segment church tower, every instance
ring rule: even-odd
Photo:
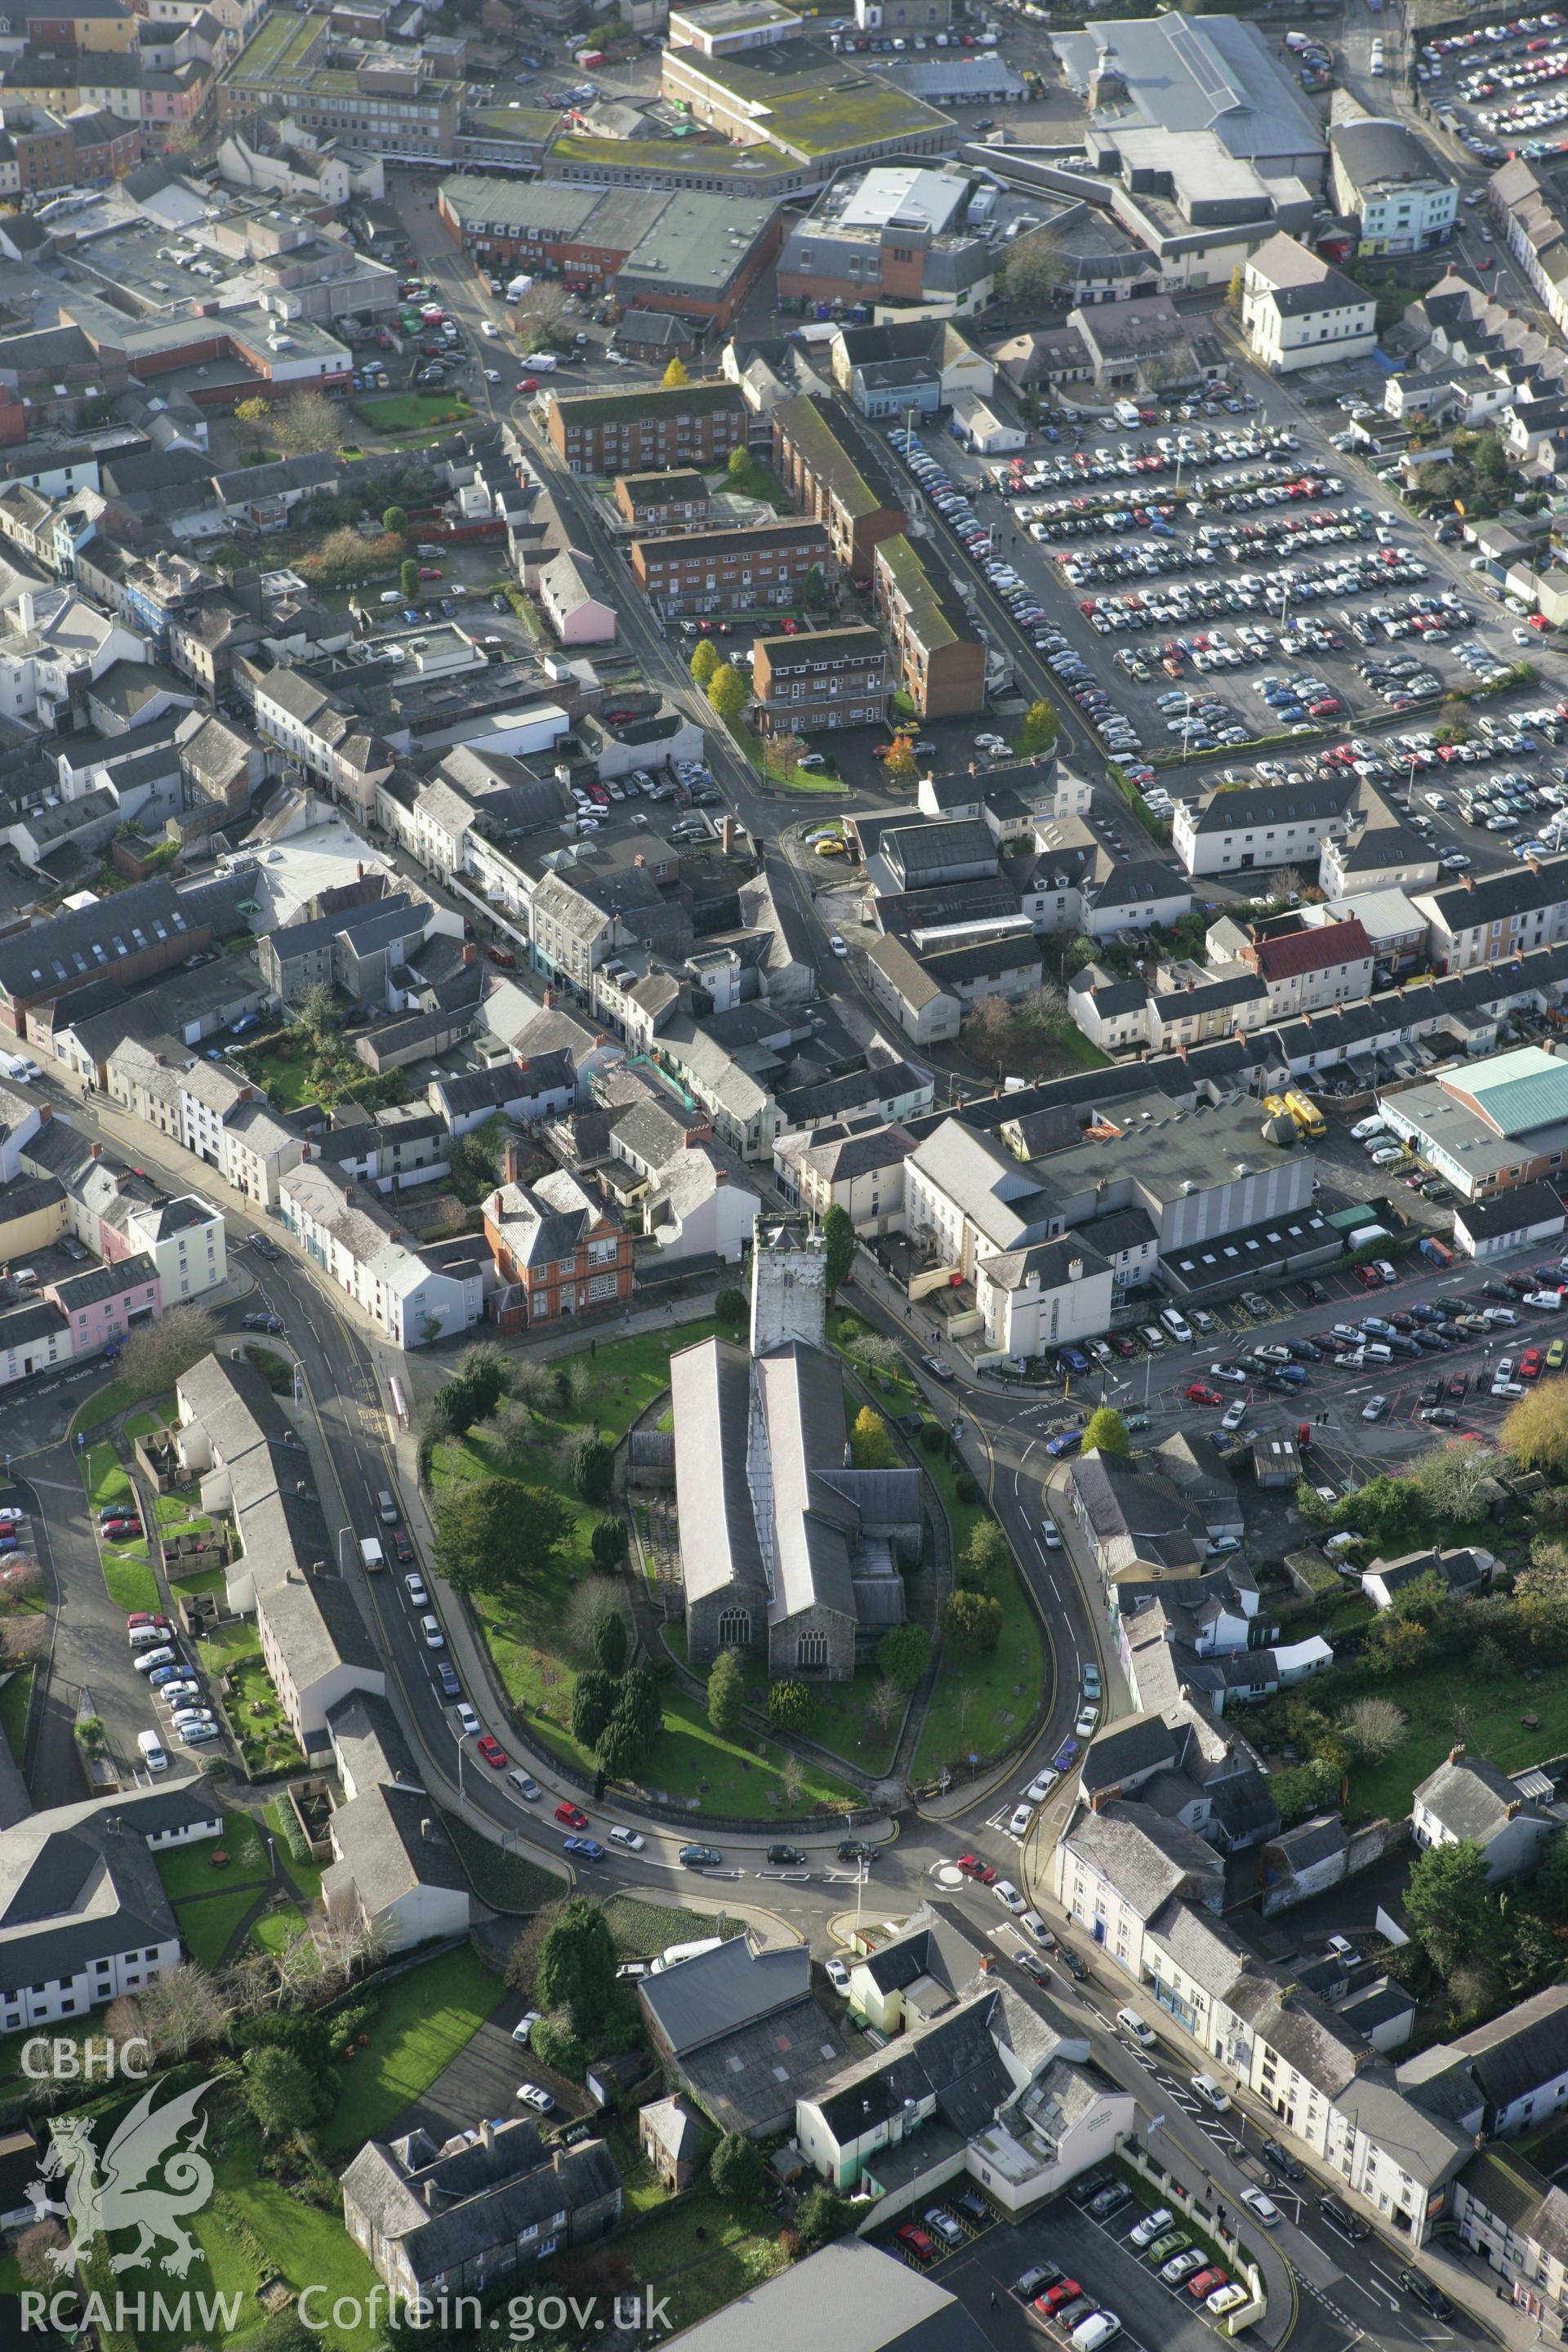
[[[826,1344],[826,1278],[825,1240],[805,1216],[759,1215],[754,1223],[752,1265],[751,1353],[754,1359],[794,1339],[820,1349]]]

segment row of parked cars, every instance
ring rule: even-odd
[[[1260,426],[1210,431],[1205,428],[1156,436],[1152,444],[1120,443],[1117,447],[1078,448],[1054,457],[1019,457],[994,470],[994,487],[1004,497],[1019,498],[1053,486],[1184,474],[1258,459],[1270,461],[1253,475],[1236,476],[1237,486],[1248,488],[1289,478],[1291,469],[1280,462],[1300,446],[1293,428]]]
[[[149,1690],[169,1712],[168,1734],[151,1728],[138,1734],[138,1746],[145,1769],[155,1775],[169,1769],[169,1743],[193,1749],[215,1743],[222,1735],[215,1710],[208,1705],[195,1670],[176,1641],[174,1624],[166,1615],[137,1611],[127,1615],[127,1633],[135,1670],[145,1676]]]
[[[922,2268],[937,2260],[942,2253],[956,2252],[988,2227],[994,2218],[993,2209],[976,2189],[963,2187],[949,2192],[943,2204],[926,2209],[919,2221],[905,2222],[897,2231],[896,2243],[912,2263]]]

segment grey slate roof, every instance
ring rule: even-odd
[[[989,2339],[962,2303],[931,2279],[865,2240],[848,2235],[761,2286],[742,2294],[713,2316],[683,2332],[682,2352],[763,2352],[763,2347],[811,2346],[822,2340],[826,2315],[829,2315],[834,2352],[989,2352]]]
[[[810,1956],[805,1946],[757,1950],[744,1933],[727,1939],[714,1950],[699,1954],[639,1981],[638,1997],[677,2058],[696,2051],[810,1995]]]

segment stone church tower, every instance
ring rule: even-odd
[[[758,1216],[754,1227],[752,1268],[751,1352],[753,1360],[787,1341],[798,1339],[819,1350],[826,1346],[826,1242],[805,1216]]]

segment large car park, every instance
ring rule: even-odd
[[[1147,438],[1146,420],[1116,445],[1047,452],[985,468],[980,486],[962,480],[916,433],[895,427],[888,437],[920,487],[1096,737],[1158,820],[1172,814],[1171,786],[1159,763],[1239,749],[1262,739],[1302,738],[1288,765],[1300,771],[1336,729],[1382,711],[1419,714],[1456,687],[1496,686],[1508,673],[1500,654],[1477,638],[1479,598],[1431,580],[1427,558],[1405,542],[1401,518],[1346,497],[1346,481],[1303,446],[1318,428],[1238,425],[1235,430],[1187,425]],[[1387,747],[1386,782],[1409,782],[1414,746]],[[1010,502],[1000,525],[980,510],[987,494]]]

